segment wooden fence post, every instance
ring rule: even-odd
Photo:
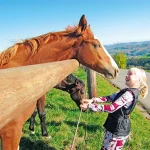
[[[26,66],[13,68],[5,69],[0,69],[0,122],[0,128],[1,128],[13,119],[19,114],[22,112],[29,106],[47,92],[62,80],[76,69],[79,65],[78,61],[76,60],[70,59],[72,60],[69,60],[54,62],[42,64]]]
[[[96,76],[96,72],[93,70],[89,68],[87,68],[87,78],[88,90],[88,94],[89,98],[96,97],[97,97],[97,91]]]

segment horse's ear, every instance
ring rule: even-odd
[[[81,32],[82,32],[86,29],[87,25],[87,21],[84,14],[83,16],[82,14],[82,18],[81,16],[79,23],[79,27],[81,27]]]
[[[79,28],[78,28],[76,33],[78,34],[76,35],[82,35],[83,34],[87,27],[87,21],[84,14],[83,16],[82,14],[82,18],[81,16],[79,23]]]

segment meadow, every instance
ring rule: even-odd
[[[48,132],[51,137],[50,139],[43,138],[41,135],[41,131],[40,122],[38,116],[36,118],[35,130],[35,134],[31,134],[28,128],[29,126],[29,121],[26,122],[23,129],[23,133],[20,144],[20,150],[70,150],[71,145],[73,140],[77,124],[80,112],[80,111],[73,101],[71,99],[68,93],[61,91],[57,89],[51,89],[47,94],[46,109],[46,113]],[[103,129],[103,125],[107,116],[107,113],[102,113],[98,112],[94,113],[87,111],[86,112],[82,112],[79,127],[78,129],[74,146],[74,150],[99,150],[102,144],[104,134]],[[146,150],[150,149],[150,121],[146,120],[142,114],[135,108],[131,116],[132,129],[131,136],[131,140],[126,143],[124,150]],[[103,96],[108,95],[119,90],[110,84],[110,83],[100,76],[97,75],[97,88],[99,96]],[[86,79],[86,74],[80,67],[72,73],[75,75],[86,83],[87,83]]]

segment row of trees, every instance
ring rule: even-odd
[[[146,70],[150,70],[150,57],[134,57],[128,58],[126,54],[124,53],[118,52],[120,53],[116,53],[114,56],[113,54],[113,57],[117,64],[120,69],[124,69],[129,68],[134,66],[138,66],[136,67],[142,68]]]
[[[146,70],[150,70],[150,57],[141,58],[139,57],[140,58],[136,57],[134,58],[133,56],[133,58],[129,58],[127,62],[127,67],[136,66],[137,66]]]

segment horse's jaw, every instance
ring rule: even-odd
[[[111,67],[113,66],[109,67],[106,65],[107,66],[103,65],[106,67],[100,67],[99,65],[95,67],[97,69],[95,70],[98,74],[99,73],[105,77],[105,78],[110,79],[114,79],[118,76],[119,72],[119,71],[118,67]]]
[[[115,79],[117,76],[118,75],[114,76],[110,73],[106,73],[108,74],[104,74],[105,78],[110,79]]]

